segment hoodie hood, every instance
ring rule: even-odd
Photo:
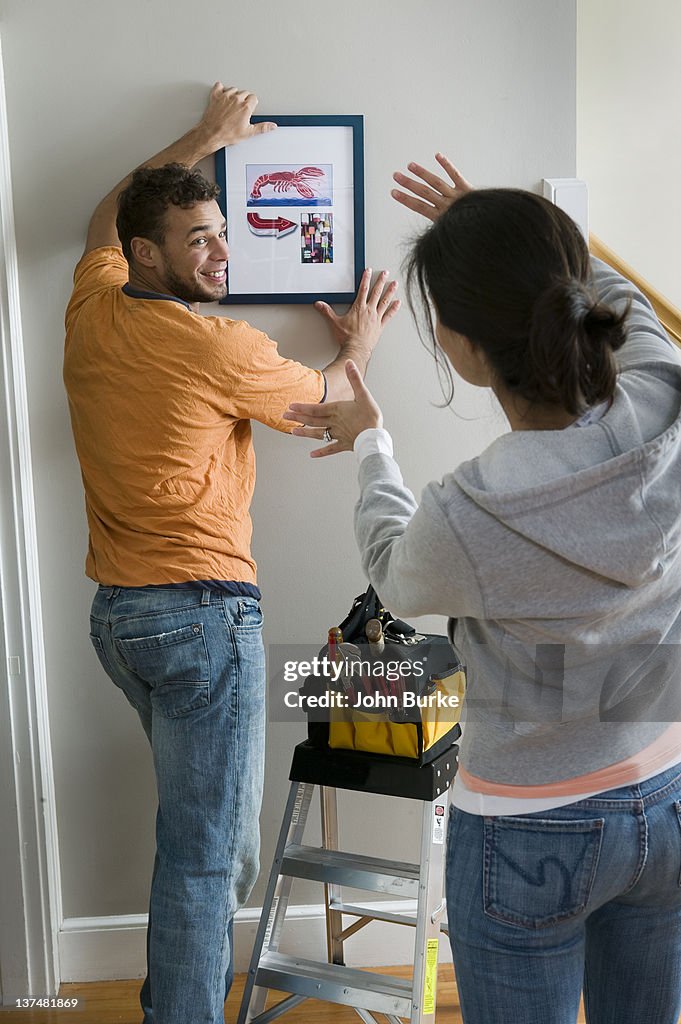
[[[628,587],[639,587],[660,577],[669,562],[678,556],[681,543],[681,368],[667,363],[651,382],[650,374],[629,373],[618,383],[612,406],[598,422],[582,427],[573,426],[557,431],[515,431],[501,437],[478,458],[461,465],[454,475],[457,483],[476,505],[520,536],[576,566]]]

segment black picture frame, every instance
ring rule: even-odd
[[[215,153],[216,180],[220,188],[219,202],[227,223],[227,238],[230,250],[227,272],[228,294],[220,301],[224,304],[311,303],[321,299],[331,304],[353,302],[365,262],[364,193],[364,115],[257,115],[252,122],[274,121],[278,128]]]

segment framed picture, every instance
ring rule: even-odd
[[[322,299],[333,304],[353,301],[364,266],[364,177],[363,116],[258,116],[252,118],[253,122],[274,121],[279,127],[216,153],[216,178],[221,190],[219,201],[226,218],[230,256],[227,267],[228,293],[222,303],[310,303]]]

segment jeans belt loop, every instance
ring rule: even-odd
[[[202,596],[201,605],[204,606],[210,606],[210,591],[204,588],[202,592]]]
[[[112,587],[110,592],[107,596],[109,600],[118,597],[120,593],[120,587]]]

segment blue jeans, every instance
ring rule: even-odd
[[[254,598],[225,596],[207,589],[122,588],[100,587],[94,598],[91,615],[91,639],[106,672],[136,710],[151,744],[157,785],[156,854],[151,890],[148,936],[148,974],[140,995],[146,1024],[224,1024],[223,1004],[231,978],[230,926],[236,909],[246,901],[258,874],[259,835],[258,824],[262,793],[265,715],[265,667],[260,606]]]
[[[447,870],[447,903],[451,943],[464,1024],[575,1024],[583,985],[587,1021],[591,1024],[677,1024],[681,1005],[681,765],[676,766],[645,782],[617,789],[557,809],[516,816],[482,817],[452,807],[448,831]]]

